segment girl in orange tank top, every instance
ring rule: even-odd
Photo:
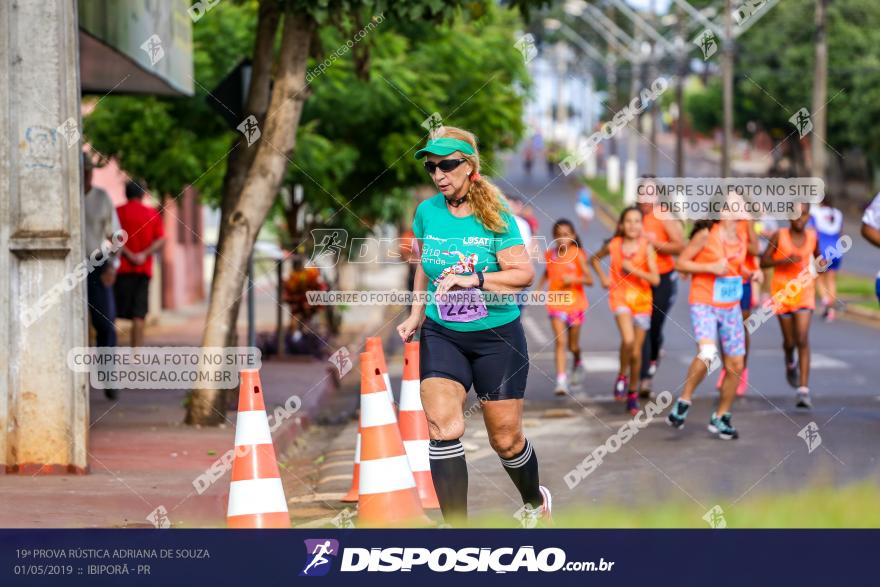
[[[743,266],[745,270],[742,280],[743,293],[740,302],[741,314],[744,324],[752,314],[753,300],[753,284],[759,288],[763,280],[763,274],[759,270],[759,242],[754,226],[754,222],[750,220],[738,220],[736,226],[737,234],[740,240],[747,243],[746,257]],[[744,329],[745,345],[744,365],[736,392],[737,396],[745,395],[748,388],[748,355],[750,347],[750,338],[748,329]],[[720,390],[726,373],[725,369],[721,368],[715,388]]]
[[[638,397],[639,379],[641,363],[641,351],[647,331],[650,327],[652,306],[651,287],[661,282],[657,268],[655,251],[642,234],[642,214],[638,207],[628,207],[621,214],[616,235],[604,244],[600,250],[591,258],[591,263],[603,286],[609,290],[609,303],[614,314],[621,337],[620,354],[620,369],[614,388],[614,398],[619,401],[626,399],[627,410],[633,415],[639,411]],[[606,275],[601,266],[601,258],[611,255],[610,275]]]
[[[727,196],[728,211],[723,211],[721,220],[701,220],[696,223],[689,242],[676,261],[678,271],[691,274],[690,311],[698,351],[688,370],[682,393],[667,418],[670,425],[680,429],[684,424],[694,392],[710,371],[723,365],[725,374],[722,380],[720,398],[707,426],[708,430],[719,438],[726,440],[739,438],[738,432],[733,425],[731,412],[744,363],[745,349],[745,333],[740,308],[744,277],[752,278],[754,273],[745,265],[749,249],[749,237],[739,229],[735,211],[745,209],[742,197],[731,191]],[[754,276],[760,280],[759,269]]]
[[[796,398],[796,407],[811,408],[811,401],[809,391],[810,360],[811,354],[808,335],[815,303],[815,258],[820,256],[816,231],[806,226],[809,219],[809,205],[803,204],[800,217],[790,221],[790,228],[782,228],[772,235],[761,260],[761,267],[774,267],[771,285],[771,304],[778,318],[783,337],[783,344],[786,378],[789,384],[797,389]]]
[[[585,312],[589,304],[584,290],[584,286],[592,286],[592,277],[587,268],[585,251],[581,247],[580,240],[571,222],[565,219],[560,219],[553,226],[553,244],[545,253],[545,272],[536,289],[542,292],[546,283],[548,287],[548,294],[566,294],[569,299],[548,301],[547,308],[556,341],[555,352],[555,360],[557,376],[555,394],[560,395],[569,394],[569,383],[566,368],[566,346],[573,356],[574,362],[570,384],[576,385],[575,379],[585,374],[579,344],[580,331]]]

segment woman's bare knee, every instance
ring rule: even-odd
[[[464,420],[462,410],[465,394],[463,386],[452,380],[440,378],[428,378],[422,382],[420,395],[429,426],[429,435],[432,440],[453,440],[461,437],[464,433]]]
[[[507,431],[503,432],[498,432],[491,434],[489,438],[491,446],[496,453],[502,458],[508,459],[516,455],[522,450],[525,440],[522,431]]]

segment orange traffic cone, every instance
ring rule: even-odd
[[[360,419],[362,436],[359,490],[358,522],[366,526],[412,525],[429,522],[421,507],[416,485],[403,444],[392,407],[382,380],[378,359],[370,351],[360,354],[361,380],[361,406]]]
[[[380,337],[367,337],[365,344],[365,352],[372,352],[378,362],[378,366],[382,375],[383,381],[392,405],[395,409],[396,414],[397,408],[395,403],[387,367],[384,355],[382,340]]]
[[[264,403],[259,374],[255,368],[240,371],[240,382],[239,403],[235,434],[235,447],[227,514],[227,526],[231,528],[290,528],[290,518],[277,463]]]
[[[435,491],[430,469],[429,454],[429,435],[428,424],[420,398],[419,342],[410,342],[405,344],[404,353],[404,366],[400,397],[399,426],[403,442],[414,477],[421,502],[423,508],[437,509],[440,507]]]
[[[358,502],[358,493],[360,474],[360,462],[361,442],[362,438],[360,426],[359,424],[356,440],[356,444],[353,469],[352,484],[348,492],[341,500],[343,502]]]

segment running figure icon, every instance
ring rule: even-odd
[[[308,575],[309,570],[330,562],[324,555],[333,555],[337,554],[331,546],[331,540],[326,540],[325,542],[316,544],[311,554],[313,558],[302,571],[302,575]]]

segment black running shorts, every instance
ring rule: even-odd
[[[473,386],[478,397],[490,401],[523,398],[527,381],[529,362],[526,338],[519,317],[512,321],[497,327],[479,331],[462,332],[449,329],[428,318],[423,323],[420,335],[420,376],[422,380],[433,377],[449,379],[459,382],[467,392]]]

